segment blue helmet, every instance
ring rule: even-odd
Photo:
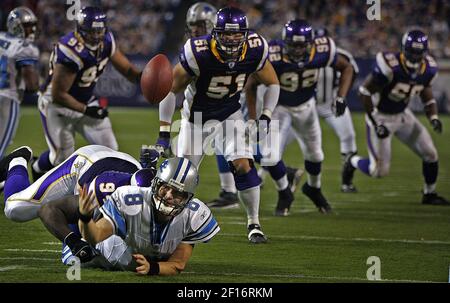
[[[213,36],[217,43],[217,48],[220,54],[225,61],[234,61],[238,60],[242,53],[243,47],[247,40],[249,29],[247,17],[243,11],[237,8],[231,7],[226,7],[219,10],[217,14],[216,22],[213,29]]]
[[[420,30],[412,30],[407,32],[403,35],[401,47],[401,51],[404,57],[406,67],[412,72],[416,72],[420,67],[422,61],[426,54],[428,50],[428,36]]]
[[[7,18],[7,25],[8,33],[19,38],[26,39],[30,41],[34,41],[37,33],[37,18],[33,12],[29,8],[21,6],[23,7],[18,7],[12,10],[9,14]]]
[[[296,63],[303,63],[307,61],[311,52],[314,40],[314,32],[311,25],[306,21],[302,19],[296,19],[290,21],[286,23],[283,29],[282,36],[286,49],[287,54],[290,60]]]
[[[106,27],[107,17],[101,8],[89,6],[90,7],[83,7],[78,14],[77,19],[77,31],[83,39],[87,47],[92,50],[96,50],[100,45],[103,41],[106,31]]]
[[[152,183],[153,180],[156,175],[156,169],[154,168],[144,168],[135,172],[132,176],[130,181],[130,185],[132,185],[142,187],[151,187]]]

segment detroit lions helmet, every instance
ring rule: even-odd
[[[221,8],[217,13],[217,19],[213,29],[213,36],[217,44],[217,48],[222,58],[226,61],[237,61],[241,55],[248,36],[249,30],[248,21],[244,12],[238,8],[230,7]]]
[[[401,46],[401,52],[404,58],[406,67],[410,72],[414,73],[418,71],[425,56],[428,50],[428,36],[420,30],[412,30],[407,32],[403,36]]]
[[[152,184],[152,196],[153,204],[157,211],[166,216],[175,216],[180,214],[193,197],[199,180],[199,177],[197,169],[193,163],[187,159],[176,157],[175,158],[167,159],[161,164],[155,177]]]
[[[10,12],[7,18],[7,27],[8,33],[16,37],[29,40],[30,41],[34,41],[36,37],[37,29],[37,18],[33,12],[29,8],[21,6],[14,9]]]
[[[188,11],[186,17],[186,28],[187,34],[191,37],[197,37],[205,35],[211,33],[215,23],[216,23],[216,19],[217,9],[212,5],[205,2],[198,2],[191,6]]]
[[[94,51],[98,49],[103,40],[106,33],[106,27],[107,17],[100,7],[91,7],[83,7],[80,11],[77,16],[77,31],[84,41],[86,47]]]
[[[311,25],[305,20],[301,19],[292,20],[285,24],[282,34],[282,39],[285,45],[287,55],[290,60],[295,63],[304,63],[308,61],[313,46],[314,40],[314,32]]]
[[[156,175],[156,169],[152,168],[144,168],[135,172],[132,176],[130,181],[130,185],[142,187],[151,187],[152,183],[153,180]]]

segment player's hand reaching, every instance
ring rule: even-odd
[[[259,142],[265,138],[269,132],[270,128],[270,126],[271,118],[264,114],[262,114],[257,121],[257,142]]]
[[[93,215],[94,209],[98,207],[98,205],[95,198],[95,193],[91,191],[88,192],[88,188],[86,184],[79,191],[79,208],[78,208],[80,220],[81,220],[86,223],[88,223],[91,219]]]
[[[376,133],[378,138],[382,139],[387,138],[390,134],[389,130],[383,125],[381,124],[375,127]]]
[[[347,106],[346,102],[344,98],[339,96],[338,95],[332,104],[332,110],[334,113],[336,117],[342,116],[345,112]]]
[[[432,121],[431,119],[431,124],[433,128],[433,130],[437,133],[442,133],[442,122],[438,119],[433,119]]]
[[[162,150],[159,151],[157,147],[156,146],[152,146],[142,145],[140,154],[140,158],[139,161],[143,168],[155,168],[156,170],[156,166]]]
[[[140,254],[133,254],[133,256],[135,260],[138,264],[139,265],[136,269],[137,274],[140,275],[146,275],[149,273],[150,269],[150,264],[144,256]]]
[[[97,119],[103,119],[107,117],[108,115],[108,110],[105,108],[97,106],[87,106],[84,113],[87,116]]]
[[[156,145],[157,149],[159,147],[163,150],[161,154],[162,156],[166,158],[170,158],[172,155],[170,141],[170,132],[166,131],[160,131],[159,134],[159,136],[155,145]]]

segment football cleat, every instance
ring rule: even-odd
[[[296,191],[297,187],[301,180],[303,173],[304,175],[304,170],[300,168],[298,168],[286,167],[286,170],[288,182],[292,193],[293,193]]]
[[[443,197],[437,195],[437,193],[430,193],[428,194],[423,194],[422,203],[422,204],[429,205],[437,205],[450,206],[450,202]]]
[[[0,161],[0,182],[2,182],[6,180],[7,174],[9,167],[10,162],[15,158],[23,157],[28,163],[32,157],[32,149],[27,146],[23,146],[16,149],[2,159]]]
[[[353,193],[357,192],[356,188],[355,187],[352,183],[354,173],[356,169],[352,166],[351,161],[352,156],[356,154],[354,153],[350,153],[345,155],[344,162],[342,170],[342,180],[341,191],[345,193]]]
[[[324,214],[331,213],[332,209],[330,205],[326,199],[323,195],[320,188],[315,188],[308,185],[308,183],[305,183],[302,188],[302,192],[315,204],[319,211],[320,212]]]
[[[250,224],[248,227],[248,239],[251,243],[256,244],[260,244],[265,243],[267,242],[267,238],[264,234],[261,229],[261,226],[258,224]]]
[[[294,200],[294,196],[292,192],[289,187],[279,192],[278,193],[279,197],[277,205],[275,211],[275,216],[288,216],[289,214],[290,207],[292,203]]]
[[[209,208],[234,209],[239,208],[239,204],[238,197],[236,193],[228,192],[224,190],[221,190],[219,197],[213,200],[207,204]]]

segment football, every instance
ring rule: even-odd
[[[142,92],[147,101],[152,104],[157,104],[163,100],[169,92],[172,86],[173,79],[172,72],[172,68],[171,64],[168,59],[164,54],[157,54],[147,63],[143,71],[140,84]]]

